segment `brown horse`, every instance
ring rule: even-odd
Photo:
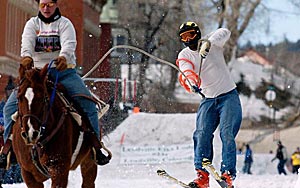
[[[28,188],[44,188],[43,182],[50,178],[52,183],[52,188],[67,188],[69,171],[76,169],[80,164],[83,181],[82,188],[95,188],[95,181],[97,174],[97,166],[92,158],[92,152],[91,145],[83,132],[81,127],[72,115],[72,106],[62,100],[57,92],[53,101],[51,103],[52,91],[48,88],[47,73],[47,66],[40,70],[34,68],[26,71],[21,66],[19,71],[20,83],[18,91],[18,114],[16,118],[16,122],[13,128],[13,149],[16,155],[17,160],[21,167],[22,177]]]

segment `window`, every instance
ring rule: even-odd
[[[116,38],[116,45],[125,45],[126,43],[125,44],[126,40],[126,37],[122,35],[118,35]],[[126,50],[123,48],[118,48],[116,51],[119,53],[122,53]]]

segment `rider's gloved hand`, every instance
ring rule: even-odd
[[[22,58],[21,61],[21,66],[22,66],[27,70],[31,69],[34,65],[33,60],[31,57],[27,56],[26,56]]]
[[[54,64],[56,65],[56,69],[60,71],[63,71],[67,69],[67,62],[65,57],[64,56],[60,56],[53,61],[55,61]]]

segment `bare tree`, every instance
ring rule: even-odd
[[[225,47],[225,51],[224,55],[227,63],[234,55],[235,57],[234,50],[238,43],[239,38],[243,34],[250,22],[253,17],[258,6],[261,2],[261,0],[219,0],[201,1],[197,1],[188,0],[189,4],[193,3],[193,6],[188,6],[186,12],[191,12],[196,14],[190,14],[191,20],[198,22],[202,31],[207,31],[209,32],[217,28],[224,27],[228,28],[232,32],[231,37],[227,43],[227,46]]]
[[[107,0],[84,0],[84,2],[86,2],[94,9],[100,13],[101,13],[103,7],[107,2]]]
[[[227,44],[224,55],[227,63],[235,54],[233,54],[234,50],[237,46],[238,40],[243,33],[246,29],[250,22],[250,21],[254,14],[256,9],[261,2],[261,0],[251,0],[247,1],[241,0],[223,0],[216,2],[212,0],[212,1],[217,8],[219,12],[218,16],[218,23],[219,21],[218,27],[227,27],[231,32],[231,36]]]
[[[180,46],[178,38],[176,35],[179,23],[178,19],[174,23],[174,18],[177,18],[177,14],[181,11],[181,7],[179,6],[182,2],[182,0],[178,1],[142,0],[131,0],[127,1],[118,1],[119,13],[119,26],[126,29],[130,33],[129,44],[142,49],[152,55],[161,55],[161,58],[166,58],[170,61],[175,61],[176,54]],[[157,63],[147,56],[142,54],[134,58],[139,58],[138,69],[138,78],[139,82],[138,87],[137,101],[138,105],[142,102],[145,94],[147,94],[147,87],[154,81],[147,77],[147,71],[149,68],[149,64],[153,64]],[[171,82],[167,81],[167,85],[161,83],[162,91],[163,87],[167,88],[168,94],[173,94],[177,77],[176,70],[171,70]]]

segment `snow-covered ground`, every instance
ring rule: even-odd
[[[195,114],[154,114],[141,113],[130,115],[118,128],[103,140],[113,153],[113,158],[110,164],[99,168],[96,184],[96,188],[158,188],[179,188],[179,186],[167,180],[157,176],[156,171],[162,168],[171,174],[180,178],[183,182],[188,182],[194,179],[195,175],[192,158],[188,157],[178,157],[178,156],[186,156],[193,155],[192,147],[185,147],[192,144],[192,135],[194,128]],[[277,174],[276,161],[270,162],[274,155],[266,153],[258,153],[254,151],[254,163],[252,168],[253,175],[246,175],[241,172],[243,164],[243,155],[238,155],[238,159],[237,170],[239,171],[235,183],[236,188],[300,188],[300,178],[296,175],[289,172],[287,176]],[[70,172],[68,188],[72,188],[81,187],[81,181],[80,170]],[[214,164],[218,167],[220,160],[220,155],[221,143],[217,132],[216,132],[214,144],[215,154]],[[22,184],[4,185],[3,188],[25,188],[26,186],[23,182]],[[155,159],[159,162],[152,160],[148,163],[143,160],[138,160],[142,157]],[[211,188],[218,188],[217,184],[211,179]],[[159,148],[165,150],[165,152],[148,152]],[[171,162],[170,158],[177,157],[178,162]],[[44,187],[50,187],[50,181],[46,181]],[[177,151],[173,151],[172,148],[181,148]],[[284,138],[287,143],[289,138]],[[163,162],[158,160],[169,161],[169,162]],[[167,156],[171,154],[174,156]]]

